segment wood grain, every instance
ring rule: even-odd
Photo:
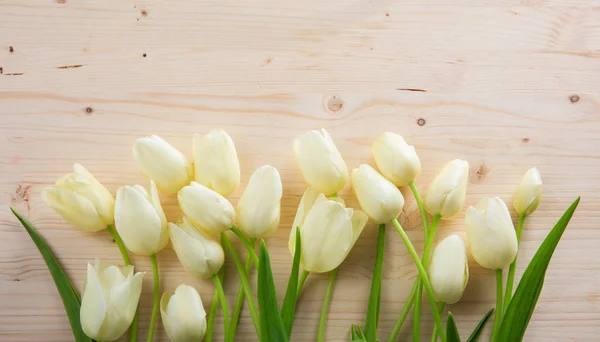
[[[192,134],[221,126],[232,135],[239,151],[243,184],[231,198],[235,204],[253,170],[267,163],[280,169],[284,185],[281,228],[269,241],[278,289],[282,294],[292,258],[286,248],[290,225],[305,185],[292,155],[293,137],[307,130],[324,127],[330,131],[350,168],[372,161],[369,148],[376,135],[387,130],[400,133],[418,149],[424,169],[417,182],[423,192],[437,169],[451,158],[465,158],[472,166],[466,205],[474,205],[481,197],[496,195],[511,203],[514,188],[527,168],[539,166],[544,180],[544,197],[539,210],[527,221],[517,275],[521,273],[547,232],[577,194],[583,197],[579,208],[552,261],[541,299],[526,336],[527,341],[595,341],[600,333],[599,245],[600,167],[600,4],[597,0],[365,1],[167,1],[26,1],[0,0],[0,303],[0,341],[70,341],[73,337],[50,275],[32,242],[7,209],[12,206],[27,216],[47,239],[79,289],[84,282],[86,263],[98,257],[119,263],[119,254],[108,233],[87,234],[72,228],[42,202],[39,193],[71,168],[72,162],[81,162],[114,192],[121,185],[145,182],[132,161],[131,145],[137,137],[158,133],[190,156]],[[370,225],[340,270],[326,333],[329,341],[347,341],[350,324],[364,321],[374,257],[375,229]],[[386,248],[380,336],[387,338],[417,273],[399,237],[390,228]],[[450,306],[465,337],[483,314],[494,305],[494,275],[471,262],[471,279],[462,302]],[[327,276],[311,276],[301,299],[293,341],[314,341]],[[159,254],[163,289],[173,289],[180,283],[194,284],[209,307],[213,284],[187,276],[170,248]],[[423,241],[416,204],[405,188],[407,204],[401,220],[420,251]],[[145,335],[150,312],[151,278],[146,276],[141,307],[141,336]],[[253,327],[246,312],[241,324],[238,341],[255,341]],[[464,230],[462,217],[442,224],[439,237]],[[226,289],[232,298],[238,287],[232,265],[227,264]],[[169,219],[181,216],[174,197],[162,196]],[[358,206],[348,186],[341,194],[351,206]],[[139,270],[150,271],[149,261],[135,256]],[[424,334],[433,325],[424,304]],[[399,340],[411,339],[410,321]],[[160,323],[156,341],[167,340]]]

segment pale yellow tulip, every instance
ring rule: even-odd
[[[431,215],[440,215],[442,219],[450,219],[458,215],[464,206],[469,173],[469,165],[467,161],[456,159],[446,164],[438,173],[430,185],[426,195],[424,203],[427,210]]]
[[[439,242],[433,253],[428,272],[429,278],[435,295],[438,301],[448,304],[453,304],[459,301],[462,296],[468,282],[469,274],[465,242],[457,235],[453,234],[445,238]]]
[[[188,285],[182,284],[177,287],[174,293],[163,293],[160,304],[162,323],[170,340],[174,342],[198,342],[203,340],[207,328],[206,313],[201,298],[196,289]]]
[[[240,169],[236,149],[232,139],[224,130],[213,130],[204,135],[195,134],[193,140],[193,150],[195,169],[195,181],[215,191],[223,196],[227,197],[236,190],[240,183]]]
[[[194,223],[215,235],[216,235],[231,228],[235,221],[235,210],[229,201],[224,197],[215,191],[194,181],[190,185],[183,188],[179,191],[178,196],[179,205],[186,216],[188,216]]]
[[[387,223],[399,216],[404,205],[404,199],[402,194],[396,186],[380,174],[372,167],[366,164],[362,164],[357,168],[352,171],[352,185],[354,192],[357,197],[361,207],[370,218],[374,222],[378,224]]]
[[[413,145],[408,145],[400,135],[391,132],[387,132],[379,136],[372,147],[373,155],[380,173],[397,186],[403,186],[408,184],[409,182],[414,181],[421,171],[421,163]]]
[[[542,193],[542,181],[541,176],[537,168],[534,167],[528,170],[525,174],[517,188],[514,197],[514,207],[519,214],[527,216],[534,212],[538,208]]]

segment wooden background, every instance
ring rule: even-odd
[[[583,200],[552,261],[541,298],[525,339],[529,341],[594,341],[600,333],[600,213],[600,1],[596,0],[285,0],[167,0],[0,0],[0,341],[70,341],[72,335],[54,284],[32,241],[8,211],[11,206],[26,215],[50,243],[79,290],[84,282],[86,263],[97,257],[120,263],[119,252],[107,233],[86,234],[70,226],[43,203],[39,193],[76,162],[83,164],[114,192],[121,185],[145,182],[132,161],[131,145],[137,137],[158,133],[190,156],[192,134],[225,127],[237,144],[242,170],[242,186],[231,198],[235,204],[253,170],[266,162],[280,169],[284,185],[281,229],[268,241],[281,294],[292,261],[286,247],[289,228],[305,185],[291,153],[293,137],[307,130],[324,127],[330,131],[350,168],[371,160],[370,145],[379,132],[396,131],[417,147],[424,167],[417,184],[423,192],[437,169],[451,158],[465,158],[472,165],[466,205],[473,205],[483,196],[497,195],[510,203],[515,186],[528,167],[539,166],[545,183],[542,206],[526,223],[518,276],[560,214],[580,194]],[[340,269],[326,336],[329,341],[348,341],[350,324],[364,321],[375,248],[375,227],[370,225]],[[386,340],[417,272],[399,237],[390,228],[386,247],[380,336]],[[471,280],[461,303],[451,306],[465,337],[483,314],[494,305],[494,274],[471,263]],[[300,303],[293,341],[314,341],[327,276],[310,276]],[[171,290],[183,282],[195,285],[209,308],[213,284],[187,276],[170,248],[159,254],[163,289]],[[422,251],[422,234],[414,198],[405,190],[407,205],[401,219],[418,249]],[[151,303],[151,276],[144,279],[140,336],[145,336]],[[462,217],[441,225],[439,237],[464,230]],[[247,313],[236,340],[255,341]],[[174,198],[162,196],[170,220],[180,216]],[[225,285],[232,298],[238,281],[231,275]],[[151,271],[147,259],[134,257],[140,270]],[[424,334],[430,331],[431,319],[424,304]],[[348,186],[340,193],[353,206],[357,206]],[[412,325],[408,322],[399,339],[410,340]],[[161,324],[155,340],[167,341]]]

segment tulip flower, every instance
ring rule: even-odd
[[[510,264],[514,259],[517,253],[518,245],[514,226],[510,214],[506,205],[499,197],[492,198],[484,198],[478,203],[477,207],[469,207],[466,214],[467,235],[473,258],[483,267],[495,270],[502,269]]]
[[[401,192],[398,188],[369,165],[363,164],[352,171],[352,187],[357,197],[361,207],[374,223],[380,224],[387,223],[399,216],[404,205],[404,199]]]
[[[182,284],[177,287],[174,293],[164,293],[161,298],[160,307],[162,321],[169,339],[174,342],[193,342],[202,341],[207,328],[206,315],[201,298],[197,291],[191,286]]]
[[[144,187],[139,185],[122,187],[118,190],[115,207],[115,225],[118,232],[127,248],[136,254],[148,256],[155,254],[164,248],[168,243],[169,235],[167,228],[167,221],[159,200],[158,191],[155,183],[152,179],[149,194]]]
[[[314,189],[327,195],[331,195],[336,193],[343,188],[347,181],[348,177],[348,169],[341,155],[327,131],[324,128],[319,131],[313,130],[299,136],[294,140],[294,151],[300,168],[303,174],[305,181]]]
[[[183,188],[179,191],[178,196],[179,205],[186,216],[187,216],[198,226],[216,235],[231,228],[235,221],[235,210],[229,201],[217,192],[207,187],[196,182],[192,181],[190,185]]]
[[[188,272],[196,277],[205,278],[209,278],[220,270],[224,262],[224,251],[219,242],[200,229],[194,226],[188,218],[184,217],[182,221],[175,224],[169,222],[169,232],[172,245],[175,252],[181,263]]]
[[[542,192],[542,181],[541,176],[537,168],[534,167],[528,170],[521,181],[516,190],[514,198],[514,207],[520,215],[528,216],[538,208]]]
[[[136,162],[142,173],[150,179],[154,180],[159,190],[168,193],[177,193],[182,187],[187,185],[191,182],[193,175],[193,169],[191,164],[185,156],[178,150],[160,137],[154,135],[152,136],[137,139],[133,147],[133,155]]]
[[[237,219],[240,230],[250,237],[259,238],[274,232],[279,224],[280,216],[280,203],[282,196],[282,185],[280,175],[277,169],[271,166],[266,165],[257,169],[252,175],[245,191],[238,203],[237,210]]]
[[[240,169],[236,149],[232,139],[224,130],[212,130],[206,135],[202,135],[195,134],[193,140],[193,151],[195,167],[195,181],[215,191],[223,196],[227,197],[236,190],[240,183]]]
[[[464,206],[469,172],[469,163],[463,160],[455,159],[444,166],[438,173],[430,185],[425,198],[425,206],[428,212],[433,215],[439,215],[444,219],[450,219],[458,215]]]
[[[61,216],[70,223],[79,228],[86,231],[95,232],[104,229],[109,225],[113,223],[113,214],[115,201],[113,195],[91,174],[81,164],[74,164],[74,173],[68,174],[58,179],[53,187],[45,189],[41,195],[43,200]]]
[[[438,301],[448,304],[453,304],[459,301],[462,296],[468,282],[469,274],[465,242],[457,235],[453,234],[440,241],[433,252],[429,268],[428,273],[434,293]]]
[[[421,171],[421,163],[413,145],[408,145],[400,135],[391,132],[387,132],[380,135],[373,145],[372,150],[376,164],[380,172],[389,180],[397,186],[404,186],[415,180]]]
[[[142,280],[144,273],[134,273],[133,266],[118,267],[96,260],[95,265],[88,264],[87,277],[83,292],[80,313],[81,326],[85,334],[94,340],[103,341],[115,341],[124,334],[131,324],[135,314],[142,289]]]
[[[320,194],[309,188],[305,193],[298,209],[294,223],[294,227],[299,227],[302,244],[301,261],[304,270],[308,272],[323,273],[333,270],[339,266],[347,256],[363,230],[368,220],[367,216],[363,211],[346,208],[338,201],[327,199],[324,194]],[[292,229],[289,242],[290,253],[294,254],[295,248],[295,229]]]

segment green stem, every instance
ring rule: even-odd
[[[395,342],[396,339],[412,307],[416,297],[418,281],[415,282],[402,310],[394,326],[391,334],[387,342]]]
[[[380,224],[378,234],[377,248],[375,264],[371,286],[365,330],[367,337],[367,341],[376,341],[377,323],[377,317],[379,314],[379,303],[381,286],[382,272],[382,268],[384,256],[385,238],[385,224]]]
[[[506,311],[510,302],[512,298],[513,292],[512,294],[516,267],[518,253],[509,267],[509,272],[507,278],[506,290],[504,298],[504,306],[503,304],[504,311]],[[519,218],[518,224],[516,232],[517,240],[518,244],[520,244],[520,240],[523,227],[526,216],[527,215],[521,214]]]
[[[301,274],[300,275],[298,289],[298,294],[300,293],[303,288],[308,276],[309,276],[310,272],[308,271],[303,270]]]
[[[329,282],[323,304],[321,314],[318,331],[318,335],[317,342],[324,342],[326,324],[327,320],[327,316],[329,307],[338,270],[338,268],[331,271],[330,276]]]
[[[429,228],[428,224],[427,213],[424,207],[422,199],[414,181],[412,181],[408,183],[408,184],[412,192],[417,204],[418,208],[420,212],[423,225],[424,229],[425,238],[427,239],[428,235],[428,228]]]
[[[438,337],[439,333],[438,334],[437,326],[434,326],[432,334],[431,342],[437,342]],[[438,309],[441,317],[442,315],[443,317],[443,312],[445,305],[445,303],[443,302],[439,302],[438,305]]]
[[[236,226],[232,226],[231,229],[234,233],[240,240],[243,243],[247,250],[249,255],[253,260],[254,264],[258,266],[259,264],[258,257],[254,249],[254,243],[251,242]]]
[[[152,342],[153,340],[155,327],[158,313],[160,297],[160,291],[159,272],[158,265],[156,257],[156,254],[151,254],[150,259],[152,264],[154,284],[153,304],[152,309],[151,319],[148,334],[147,341]]]
[[[259,315],[255,305],[248,279],[247,274],[237,253],[228,238],[224,233],[222,236],[223,242],[233,259],[239,275],[240,276],[241,286],[244,292],[246,297],[246,301],[256,330],[257,336],[261,336],[260,333],[260,324]],[[235,335],[235,331],[232,326],[229,330],[231,340],[233,341]]]
[[[231,340],[229,336],[229,328],[230,322],[228,305],[223,288],[222,283],[218,275],[212,275],[212,279],[215,285],[215,290],[219,297],[219,300],[221,304],[223,314],[224,322],[224,342],[228,342]],[[221,236],[225,236],[224,234]]]
[[[238,292],[235,305],[234,310],[232,317],[231,327],[230,327],[232,335],[235,336],[237,329],[244,301],[244,294],[245,296],[244,288],[240,285]],[[248,255],[245,262],[244,269],[246,275],[248,276],[251,269],[252,263],[252,258]],[[256,239],[251,237],[250,242],[254,247],[255,245]]]
[[[130,259],[126,248],[123,241],[120,236],[116,230],[114,225],[107,225],[107,229],[111,235],[118,247],[123,259],[126,266],[133,265]],[[137,342],[138,319],[139,315],[137,309],[130,327],[130,342]]]
[[[437,325],[440,332],[440,336],[443,342],[447,341],[445,333],[443,329],[441,318],[437,309],[434,293],[426,271],[418,255],[406,233],[397,220],[398,219],[393,219],[392,222],[402,239],[412,257],[415,264],[418,269],[421,278],[426,291],[434,318],[435,324]]]
[[[212,342],[213,330],[214,324],[216,317],[217,311],[219,304],[219,292],[215,291],[211,305],[210,311],[207,324],[207,329],[205,335],[204,342]],[[224,272],[225,268],[222,266],[218,273],[218,276],[222,283],[224,276]]]
[[[492,337],[491,341],[495,341],[500,328],[500,326],[502,319],[502,313],[503,313],[502,309],[503,303],[502,299],[503,293],[502,289],[503,285],[502,273],[502,269],[498,269],[496,272],[496,308],[495,312],[494,325],[492,333]]]
[[[428,269],[428,262],[436,232],[438,224],[440,220],[441,216],[437,214],[433,217],[431,225],[426,235],[427,237],[425,243],[424,252],[421,260],[426,270]],[[422,279],[418,279],[417,294],[416,294],[414,311],[413,332],[413,341],[420,341],[420,311],[421,307],[423,283]]]

